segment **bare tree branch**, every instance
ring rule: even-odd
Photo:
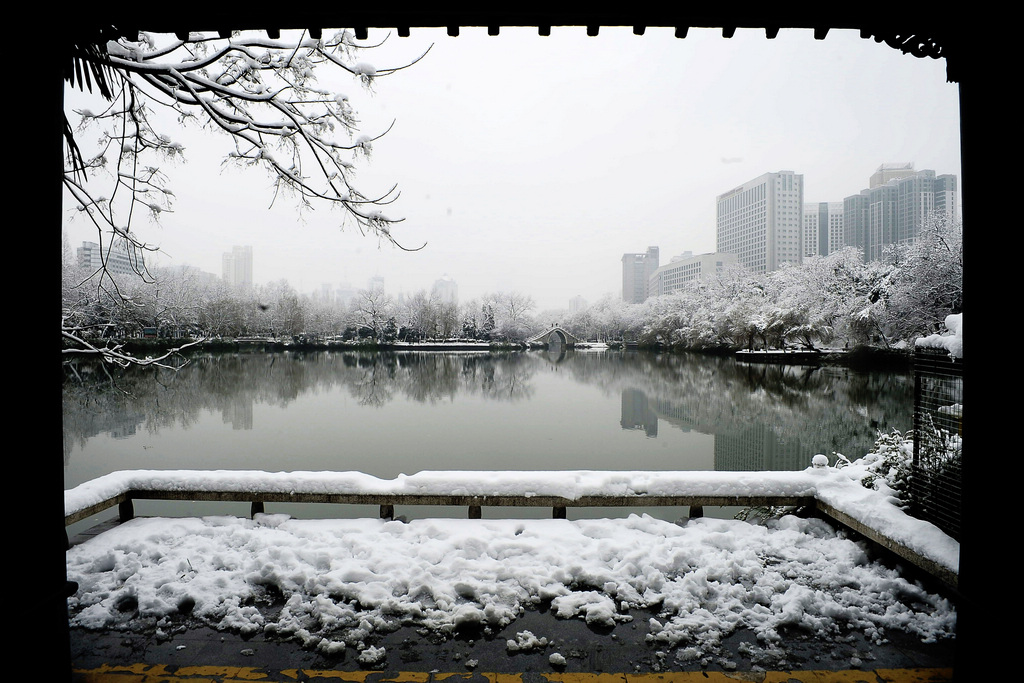
[[[379,69],[357,59],[361,51],[375,46],[357,44],[351,31],[340,31],[329,38],[315,39],[300,31],[282,39],[270,39],[256,33],[237,33],[225,39],[211,33],[177,36],[142,33],[130,41],[111,28],[71,48],[65,78],[70,86],[92,92],[95,87],[106,104],[98,114],[80,108],[77,128],[65,117],[65,188],[101,238],[102,266],[89,276],[98,279],[98,290],[130,303],[106,264],[115,240],[123,240],[132,256],[157,250],[140,238],[133,225],[143,215],[155,220],[173,208],[173,197],[160,164],[185,157],[183,146],[155,128],[154,107],[174,111],[180,122],[194,121],[228,136],[234,148],[225,161],[264,168],[274,180],[274,200],[282,190],[293,192],[302,205],[326,204],[343,210],[342,226],[352,222],[363,235],[372,235],[405,251],[423,248],[402,245],[393,228],[404,219],[386,216],[382,209],[399,198],[395,186],[375,197],[359,192],[352,177],[357,159],[370,154],[374,143],[391,128],[374,135],[364,134],[347,98],[320,84],[318,77],[326,70],[352,78],[368,89],[380,78],[413,65],[427,53],[401,66]],[[121,351],[92,347],[71,328],[62,332],[83,354],[99,354],[114,363],[125,359]],[[83,149],[83,134],[98,128],[97,152],[87,157]],[[140,277],[149,277],[141,255],[132,266]],[[106,193],[93,189],[98,184]]]

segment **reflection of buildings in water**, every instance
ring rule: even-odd
[[[658,431],[658,417],[650,408],[646,394],[638,389],[623,389],[621,396],[621,415],[620,424],[622,429],[633,430],[643,430],[648,437],[657,437]]]
[[[637,389],[623,389],[622,397],[621,425],[623,429],[642,429],[651,437],[657,437],[660,419],[685,432],[692,431],[711,435],[714,440],[714,470],[720,471],[801,470],[809,466],[811,454],[798,437],[791,440],[782,438],[769,426],[763,423],[725,434],[713,425],[702,425],[693,407],[683,403],[675,403],[659,398],[649,399],[644,391]]]
[[[666,420],[671,424],[682,430],[687,432],[693,430],[710,433],[714,430],[703,430],[697,429],[699,422],[694,414],[694,411],[690,410],[687,405],[683,404],[672,403],[666,400],[659,398],[651,400],[652,409],[658,417]]]
[[[243,396],[238,396],[237,400],[231,401],[230,405],[223,410],[222,417],[224,423],[230,423],[233,430],[249,430],[253,429],[253,402],[251,398]]]
[[[114,428],[110,429],[109,433],[112,438],[119,439],[127,438],[133,436],[137,433],[137,423],[133,421],[134,422],[127,422]]]
[[[649,399],[644,391],[637,389],[623,389],[622,394],[622,413],[621,424],[623,429],[644,429],[648,436],[657,437],[659,419],[663,419],[684,432],[694,430],[713,434],[713,430],[698,430],[698,421],[691,410],[684,404],[673,403],[661,398]]]
[[[716,435],[714,453],[715,471],[758,471],[762,470],[783,471],[802,470],[809,466],[811,456],[810,449],[804,446],[799,438],[788,440],[781,439],[777,433],[766,424],[760,423],[738,433]]]

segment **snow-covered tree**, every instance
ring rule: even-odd
[[[502,338],[508,340],[521,340],[528,336],[532,322],[528,314],[537,307],[532,297],[523,293],[512,291],[514,292],[499,292],[494,294],[486,295],[484,299],[493,311],[496,333]]]
[[[351,304],[350,323],[357,327],[371,330],[374,338],[378,340],[382,338],[386,326],[395,316],[395,305],[392,298],[382,288],[371,288],[358,291]]]
[[[142,253],[155,249],[140,236],[135,224],[141,215],[156,218],[173,208],[173,195],[161,166],[169,160],[182,158],[186,151],[170,130],[160,128],[158,110],[172,112],[180,124],[192,122],[226,135],[234,145],[226,160],[240,166],[261,168],[273,178],[274,198],[283,193],[294,195],[302,205],[326,204],[342,210],[342,222],[405,250],[392,231],[399,219],[383,212],[396,197],[395,187],[373,196],[362,193],[353,182],[354,163],[368,155],[382,132],[362,132],[346,95],[322,85],[321,72],[331,69],[368,88],[379,78],[408,66],[378,69],[359,58],[364,48],[349,30],[315,37],[306,32],[293,32],[273,39],[260,33],[162,35],[141,32],[128,37],[113,27],[73,45],[64,74],[69,87],[96,95],[96,106],[65,112],[65,164],[62,183],[83,217],[96,229],[101,245],[124,239]],[[112,282],[104,265],[96,275],[102,287]],[[137,276],[149,278],[143,259],[136,263]],[[65,337],[74,340],[74,333],[65,326]],[[99,139],[94,148],[84,142]]]
[[[941,322],[949,315],[963,312],[963,252],[961,223],[943,215],[936,215],[926,220],[913,244],[897,248],[900,266],[888,291],[887,306],[892,332],[899,339],[908,340],[936,332]]]

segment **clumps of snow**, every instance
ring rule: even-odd
[[[954,314],[946,317],[944,323],[949,334],[935,334],[917,339],[915,343],[918,347],[934,348],[947,350],[953,359],[963,359],[962,322],[962,314]]]
[[[556,652],[551,654],[548,659],[549,663],[554,667],[564,667],[566,664],[566,658],[561,654]]]
[[[386,658],[386,651],[384,647],[368,646],[360,652],[357,658],[361,664],[372,666],[376,666],[382,663]]]
[[[506,646],[507,651],[511,653],[528,651],[547,647],[549,640],[545,637],[537,637],[531,631],[527,631],[518,632],[515,639],[507,639]]]
[[[692,519],[683,526],[645,516],[577,521],[553,519],[515,520],[426,519],[405,523],[373,519],[301,520],[278,514],[251,519],[228,517],[168,519],[140,518],[116,527],[67,550],[67,574],[80,588],[68,601],[72,625],[89,628],[118,628],[179,614],[182,604],[190,605],[189,615],[214,627],[295,639],[307,647],[335,654],[347,646],[358,651],[360,663],[377,667],[387,656],[375,639],[404,623],[414,623],[442,637],[451,637],[459,625],[481,626],[494,632],[514,622],[525,610],[549,601],[557,617],[583,619],[594,626],[611,627],[628,619],[625,609],[655,609],[648,636],[655,644],[692,648],[701,657],[713,655],[723,639],[741,627],[751,629],[762,643],[778,642],[780,628],[796,625],[824,634],[851,627],[879,639],[892,628],[934,640],[952,635],[956,613],[951,603],[868,558],[867,549],[820,520],[788,516],[759,525],[736,520]],[[544,640],[524,630],[508,642],[510,651],[539,646]],[[281,610],[261,612],[259,606],[272,598],[285,600]],[[850,487],[878,496],[852,481]]]
[[[563,618],[582,617],[588,625],[607,627],[613,627],[618,621],[629,621],[632,617],[628,615],[622,615],[618,613],[615,601],[608,595],[594,591],[582,591],[560,596],[552,600],[552,607],[556,615]],[[614,585],[609,587],[614,590]]]

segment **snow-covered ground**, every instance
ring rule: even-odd
[[[234,517],[135,519],[67,551],[68,576],[80,586],[70,603],[74,626],[105,628],[141,621],[159,628],[183,611],[219,628],[294,638],[326,653],[354,647],[368,666],[382,665],[387,659],[374,637],[403,624],[415,624],[445,636],[464,624],[495,631],[515,621],[528,608],[545,604],[556,616],[608,627],[631,619],[630,611],[649,608],[656,615],[646,625],[651,643],[692,659],[712,656],[722,639],[739,628],[752,629],[763,648],[775,647],[780,626],[798,626],[827,637],[851,627],[879,640],[895,628],[932,640],[952,636],[956,613],[951,603],[870,559],[866,548],[820,520],[786,516],[763,524],[708,518],[675,523],[644,516],[590,520],[513,520],[424,519],[407,522],[372,519],[302,520],[267,513],[252,520]],[[904,515],[884,485],[876,491],[859,485],[866,465],[859,462],[841,469],[823,466],[820,457],[816,467],[793,473],[664,472],[423,473],[387,483],[356,473],[210,473],[208,486],[252,488],[277,480],[277,486],[428,491],[441,486],[462,491],[533,488],[540,493],[579,496],[601,491],[621,493],[628,487],[655,490],[725,491],[740,485],[763,491],[813,491],[829,503],[887,529],[939,562],[955,569],[959,546],[932,526]],[[194,472],[120,472],[66,493],[70,509],[150,477],[152,486],[197,485]],[[258,604],[275,596],[284,599],[285,607],[269,619]]]

